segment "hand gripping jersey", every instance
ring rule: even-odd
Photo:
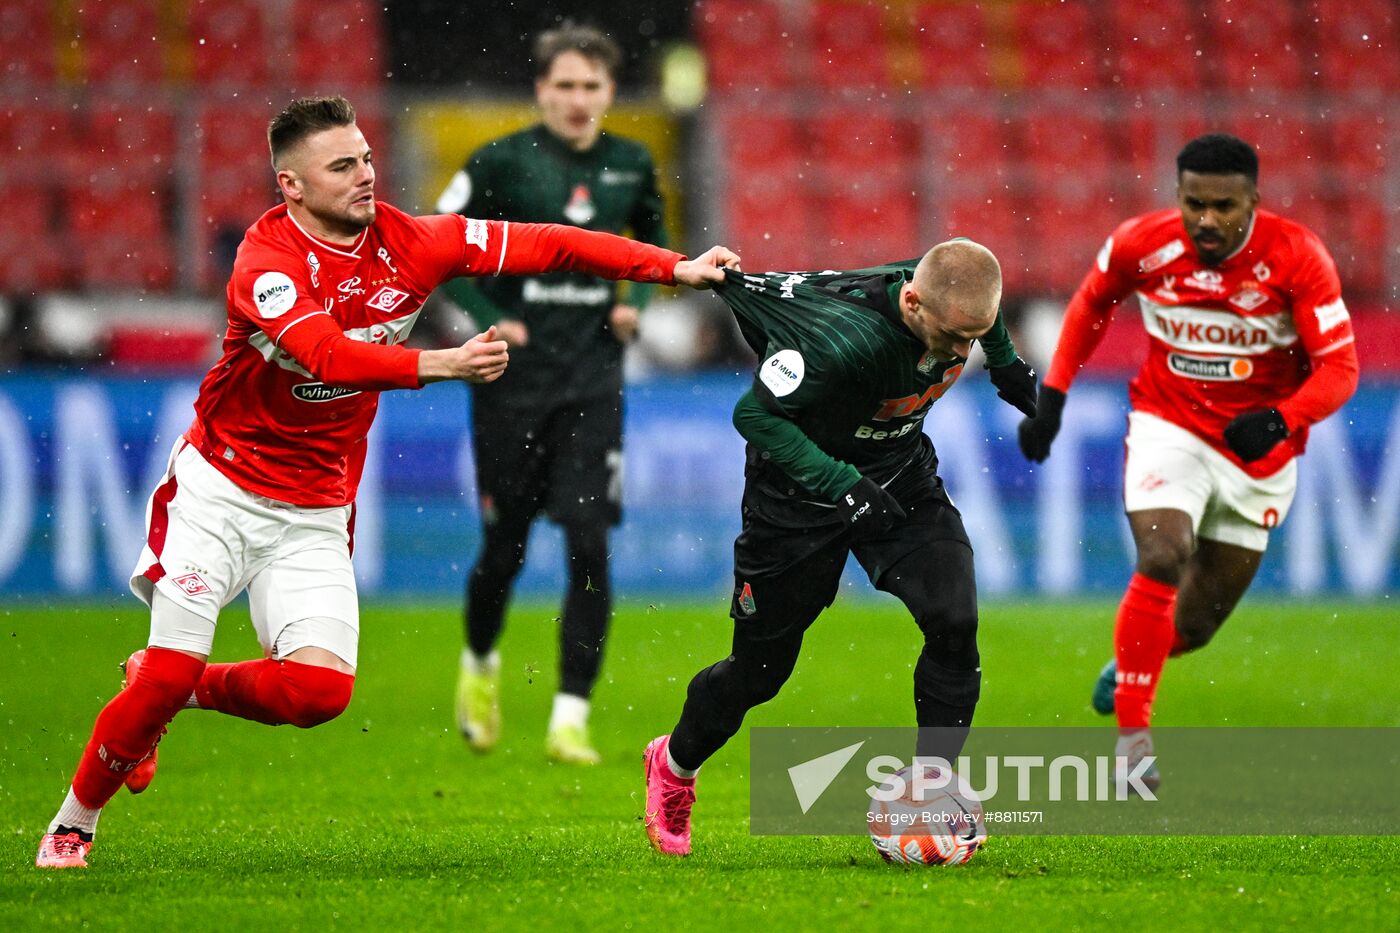
[[[1199,436],[1253,477],[1270,476],[1306,447],[1307,427],[1337,410],[1355,390],[1357,370],[1353,331],[1333,261],[1317,237],[1302,225],[1258,209],[1243,246],[1216,266],[1205,265],[1199,258],[1178,210],[1168,209],[1132,218],[1115,229],[1070,303],[1046,384],[1065,392],[1102,337],[1114,307],[1131,293],[1136,296],[1150,340],[1149,358],[1129,386],[1132,408],[1159,416]],[[1235,415],[1278,407],[1290,428],[1290,435],[1262,459],[1245,465],[1226,447],[1221,433]]]
[[[656,247],[562,226],[495,222],[450,215],[414,217],[379,201],[375,221],[350,247],[332,244],[307,234],[282,205],[269,211],[249,229],[239,249],[227,292],[228,326],[221,357],[202,382],[188,439],[219,471],[250,492],[303,507],[336,507],[353,501],[364,461],[366,439],[377,408],[378,389],[418,387],[417,352],[402,347],[428,294],[443,281],[458,276],[532,273],[550,269],[574,269],[602,276],[671,283],[678,254]]]

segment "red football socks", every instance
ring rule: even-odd
[[[1145,728],[1150,724],[1151,710],[1162,668],[1175,639],[1174,612],[1177,588],[1134,573],[1118,610],[1114,635],[1115,653],[1118,668],[1115,706],[1119,727],[1123,729]]]
[[[84,751],[72,784],[74,794],[85,807],[100,809],[120,789],[128,772],[150,752],[162,729],[184,706],[205,667],[205,662],[177,651],[159,648],[147,648],[136,678],[110,701],[98,715],[91,738]]]
[[[200,707],[271,725],[290,724],[307,728],[329,721],[343,712],[350,700],[355,677],[329,668],[289,661],[263,659],[230,664],[212,664],[207,667],[194,692]]]

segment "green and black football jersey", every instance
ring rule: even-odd
[[[613,233],[628,231],[639,240],[665,246],[661,199],[650,154],[642,144],[604,132],[586,153],[572,150],[540,124],[490,142],[473,154],[440,199],[438,209],[485,219],[566,224]],[[529,344],[511,350],[511,364],[501,379],[485,388],[498,392],[545,393],[556,400],[620,391],[622,347],[608,329],[608,315],[618,299],[617,283],[571,271],[533,276],[461,279],[449,283],[448,293],[484,327],[503,317],[522,320],[529,329]],[[629,284],[628,301],[642,308],[648,300],[652,287]]]
[[[897,302],[901,286],[912,278],[917,260],[849,272],[730,274],[716,290],[735,315],[745,339],[760,357],[752,389],[737,406],[734,420],[764,461],[771,462],[810,496],[832,503],[863,475],[884,485],[909,469],[936,469],[935,450],[921,429],[927,410],[961,377],[966,359],[937,359],[902,322]],[[1016,356],[999,314],[996,325],[980,341],[991,365],[1002,365]],[[793,493],[792,482],[771,476],[767,483],[778,496]]]

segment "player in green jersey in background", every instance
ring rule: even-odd
[[[599,672],[611,608],[607,533],[621,518],[622,348],[634,335],[652,287],[634,285],[621,303],[614,283],[574,272],[514,279],[456,280],[447,290],[484,327],[492,323],[511,346],[509,373],[484,391],[473,391],[472,424],[484,538],[478,558],[466,581],[465,645],[455,705],[459,728],[476,751],[494,748],[500,733],[498,642],[515,578],[523,564],[530,527],[541,511],[563,528],[568,556],[568,583],[562,612],[560,684],[547,732],[546,751],[552,759],[577,763],[598,762],[587,732],[590,694]],[[618,234],[628,229],[639,240],[664,246],[661,202],[651,156],[641,144],[600,131],[600,121],[613,100],[620,51],[610,38],[591,28],[568,25],[540,34],[533,49],[541,123],[489,143],[473,154],[440,198],[437,209],[485,219],[564,223]]]
[[[1001,272],[993,253],[966,239],[935,246],[920,260],[850,272],[745,275],[731,270],[716,291],[733,310],[747,343],[761,356],[752,388],[736,404],[733,423],[748,442],[742,531],[735,544],[731,656],[701,671],[691,682],[679,723],[646,748],[647,797],[645,823],[652,845],[665,854],[688,854],[696,772],[739,728],[746,711],[775,697],[795,666],[804,633],[835,596],[848,553],[854,553],[874,585],[902,600],[926,639],[914,671],[914,706],[920,733],[918,754],[956,758],[981,690],[973,555],[961,517],[943,489],[933,445],[921,427],[928,409],[961,376],[974,340],[980,344],[1000,396],[1029,416],[1035,409],[1035,374],[1017,354],[1000,316]]]

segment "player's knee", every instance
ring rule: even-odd
[[[182,706],[193,692],[206,666],[204,661],[179,651],[156,647],[148,647],[144,653],[144,659],[140,666],[133,684],[146,691],[178,701]]]
[[[595,567],[605,567],[608,560],[608,532],[606,526],[597,526],[590,524],[574,523],[565,528],[566,543],[571,564],[576,566]]]
[[[1136,572],[1152,579],[1171,584],[1178,582],[1194,550],[1194,543],[1189,536],[1178,536],[1164,533],[1151,535],[1139,543]]]
[[[1179,614],[1176,620],[1176,636],[1173,648],[1174,653],[1181,654],[1196,650],[1208,644],[1218,630],[1223,614],[1218,618]]]
[[[288,722],[300,728],[310,728],[334,720],[348,707],[353,691],[354,675],[329,668],[288,661],[282,663],[282,678],[286,702],[284,713]]]
[[[949,665],[947,659],[937,659],[931,655],[926,647],[916,664],[914,673],[916,696],[928,696],[950,706],[975,706],[980,697],[981,672],[980,665],[975,663],[971,666]]]

